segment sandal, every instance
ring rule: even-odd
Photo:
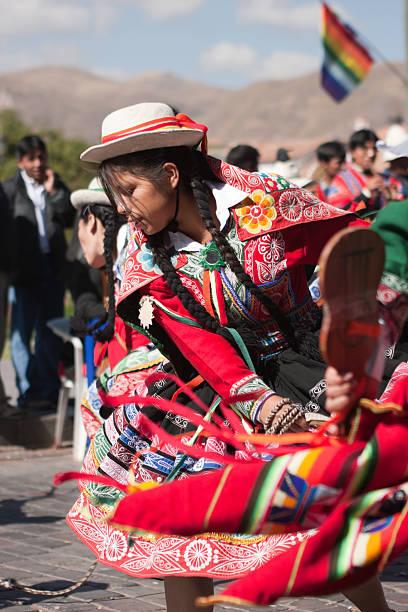
[[[323,301],[323,318],[320,336],[320,349],[327,364],[332,366],[342,373],[351,371],[358,380],[363,378],[366,364],[375,349],[380,329],[378,322],[378,308],[376,295],[384,264],[384,245],[379,235],[370,229],[355,227],[340,231],[331,238],[321,253],[319,261],[319,278]]]

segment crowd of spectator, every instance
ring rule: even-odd
[[[19,141],[16,148],[16,174],[0,185],[0,356],[4,349],[8,317],[10,311],[10,350],[16,376],[18,410],[55,410],[60,385],[59,370],[61,342],[46,325],[49,319],[63,316],[65,290],[69,287],[75,303],[82,309],[84,300],[101,314],[103,292],[100,273],[86,266],[77,237],[78,220],[70,200],[70,191],[57,174],[49,167],[46,143],[36,135],[29,135]],[[300,173],[298,161],[291,158],[291,151],[283,147],[277,149],[275,160],[270,165],[260,164],[261,154],[254,146],[239,143],[226,154],[226,161],[250,172],[267,170],[282,175],[296,185],[309,190],[322,200],[341,208],[369,217],[391,200],[402,200],[408,196],[408,157],[384,151],[379,162],[376,145],[379,139],[376,133],[367,126],[352,133],[347,145],[335,139],[321,143],[315,151],[316,159],[313,167],[306,172]],[[401,120],[395,120],[385,136],[386,144],[397,145],[408,137]],[[12,411],[0,376],[0,416],[6,416]],[[71,243],[67,249],[65,229],[74,227]]]

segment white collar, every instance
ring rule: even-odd
[[[229,215],[229,209],[245,199],[249,195],[227,183],[212,183],[205,181],[206,185],[209,187],[216,202],[216,215],[222,229],[228,221]],[[203,245],[193,240],[182,232],[169,232],[170,242],[176,251],[198,251],[203,248]]]
[[[36,182],[32,177],[30,177],[24,169],[20,169],[20,173],[25,183],[35,188],[40,189],[45,189],[44,185]]]

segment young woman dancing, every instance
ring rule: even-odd
[[[304,265],[316,263],[327,238],[353,221],[353,216],[324,203],[282,177],[247,172],[206,155],[206,127],[174,112],[165,104],[143,103],[111,113],[102,124],[102,142],[82,153],[82,160],[99,165],[99,177],[113,207],[129,221],[130,233],[117,309],[126,324],[146,335],[169,360],[159,366],[159,375],[139,394],[174,400],[203,414],[207,420],[220,415],[220,402],[225,402],[236,412],[230,427],[251,430],[259,428],[274,434],[307,430],[307,421],[324,418],[324,367],[316,347],[316,331],[320,324],[320,311],[310,298]],[[80,482],[82,494],[68,517],[69,523],[102,562],[135,576],[165,576],[168,610],[194,610],[195,595],[212,590],[208,578],[241,576],[269,560],[280,548],[290,546],[294,540],[260,535],[254,537],[208,534],[198,539],[148,536],[129,538],[125,532],[108,526],[104,519],[121,494],[110,487]],[[184,415],[160,410],[152,399],[151,405],[137,405],[124,393],[122,401],[97,432],[84,463],[84,472],[109,475],[119,482],[153,483],[172,480],[219,468],[231,449],[215,436],[203,436]],[[178,452],[169,441],[168,434],[176,435],[211,454],[211,458],[199,458]],[[175,374],[197,395],[207,408],[204,412],[168,375]],[[162,435],[153,435],[143,426],[142,414],[159,426]]]

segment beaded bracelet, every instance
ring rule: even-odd
[[[266,433],[269,434],[282,434],[288,431],[293,424],[302,416],[303,412],[300,404],[294,404],[290,403],[287,409],[281,412],[277,417],[275,422],[272,422],[269,428]]]
[[[287,404],[290,405],[290,398],[286,397],[284,398],[283,398],[272,408],[264,425],[264,430],[267,431],[269,430],[276,415],[280,408]]]

